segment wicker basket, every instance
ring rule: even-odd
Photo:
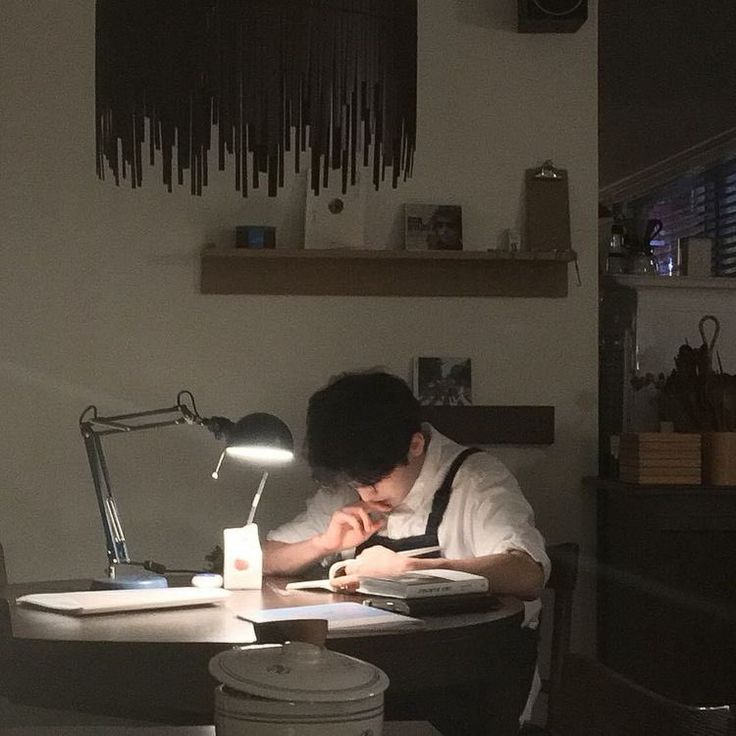
[[[639,484],[653,484],[699,485],[701,481],[701,435],[688,433],[637,433],[623,435],[621,439],[619,459],[620,479],[625,482]]]

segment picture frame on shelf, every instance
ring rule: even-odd
[[[235,231],[236,231],[235,244],[237,248],[262,249],[271,249],[276,247],[276,228],[272,226],[254,225],[245,225],[243,226],[236,226]]]
[[[413,392],[422,406],[466,406],[472,404],[472,380],[471,359],[466,357],[415,357],[413,364]]]
[[[333,171],[328,186],[321,189],[317,196],[309,186],[306,190],[304,243],[306,249],[368,249],[372,247],[366,243],[365,229],[366,202],[370,178],[358,169],[355,184],[348,182],[346,192],[342,192],[342,178],[339,171]],[[308,171],[307,181],[310,175]]]
[[[458,205],[436,204],[418,204],[412,203],[404,205],[405,237],[405,249],[410,250],[463,250],[462,229],[462,207]]]

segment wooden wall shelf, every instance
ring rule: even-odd
[[[257,250],[208,247],[201,253],[201,292],[207,294],[334,295],[377,296],[566,297],[568,292],[568,263],[576,258],[574,251],[525,252],[485,251],[330,250],[298,249]]]
[[[422,406],[422,418],[431,424],[439,431],[459,443],[469,445],[477,444],[548,445],[554,443],[554,433],[555,411],[553,406]]]

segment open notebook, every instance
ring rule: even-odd
[[[320,579],[290,582],[286,586],[286,590],[300,590],[323,589],[332,592],[340,592],[340,585],[333,582],[346,574],[346,567],[353,561],[349,559],[343,559],[332,564],[329,569],[328,577],[325,579]],[[440,552],[440,546],[429,546],[426,547],[400,551],[397,554],[401,556],[420,557],[425,556],[431,553]],[[359,588],[353,592],[362,593],[370,593],[373,592]]]
[[[85,591],[28,594],[18,597],[15,601],[22,605],[70,615],[81,616],[95,614],[152,609],[195,606],[218,603],[230,595],[229,591],[221,589],[208,589],[189,587],[119,590]]]

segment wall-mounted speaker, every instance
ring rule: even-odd
[[[518,0],[518,32],[523,33],[567,33],[577,31],[587,19],[588,13],[588,0]]]

